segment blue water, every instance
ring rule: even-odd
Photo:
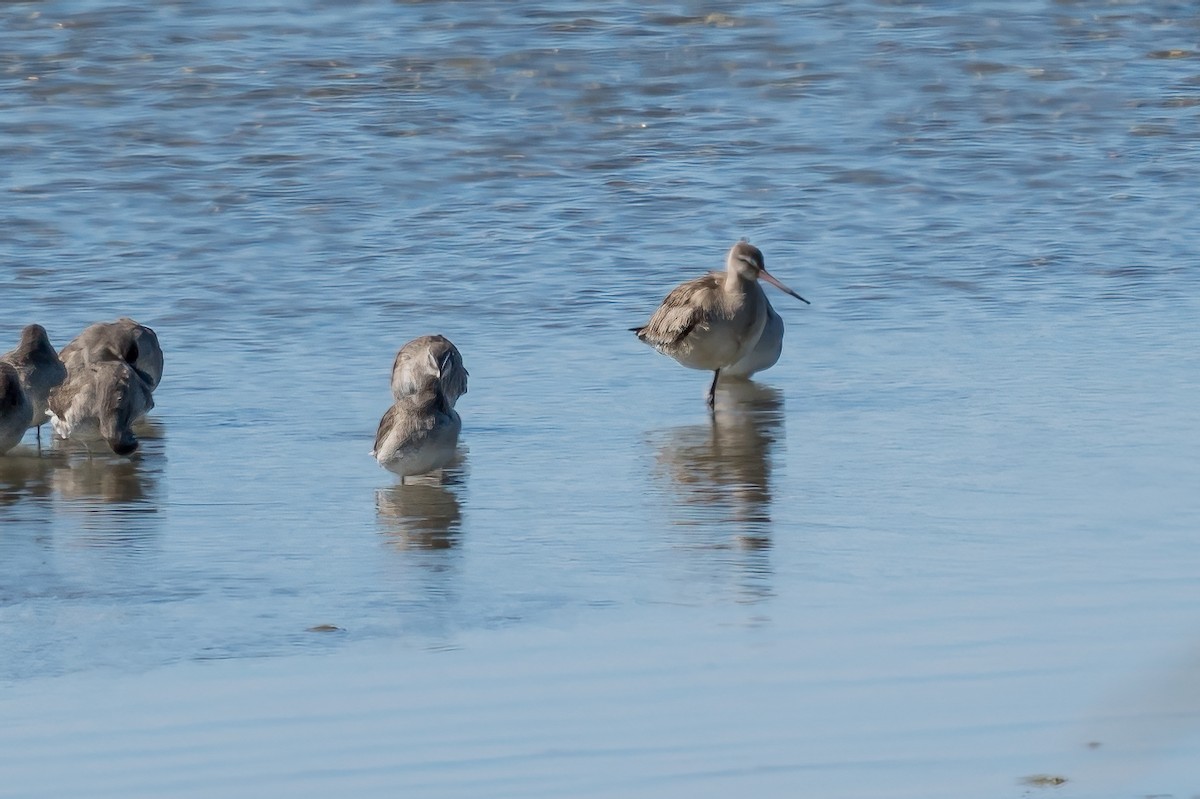
[[[1187,3],[539,3],[427,2],[125,5],[76,2],[5,3],[0,14],[0,351],[36,320],[60,348],[88,323],[129,314],[158,331],[167,366],[139,457],[90,459],[60,442],[38,449],[33,436],[0,460],[0,715],[0,795],[499,795],[792,796],[1190,796],[1200,790],[1197,548],[1200,423],[1200,277],[1194,259],[1200,26]],[[644,348],[630,333],[676,283],[721,266],[726,248],[743,235],[763,249],[770,270],[814,305],[770,294],[788,327],[782,360],[750,387],[724,387],[711,418],[702,401],[708,379]],[[455,341],[472,375],[463,400],[465,463],[441,485],[400,486],[367,455],[388,397],[390,359],[405,340],[438,331]],[[1055,790],[1022,783],[1036,773],[1067,777]]]

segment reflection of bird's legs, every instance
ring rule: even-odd
[[[715,408],[715,392],[720,373],[720,369],[714,370],[714,376],[707,395],[707,404],[710,409]]]

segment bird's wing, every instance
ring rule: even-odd
[[[412,400],[407,400],[392,405],[382,418],[377,432],[373,454],[378,455],[382,446],[389,437],[394,437],[396,444],[393,457],[400,456],[423,445],[436,425],[436,419],[428,413],[420,412],[412,413]],[[419,409],[426,410],[431,400],[421,397],[425,405]]]
[[[709,324],[710,310],[713,306],[712,295],[720,292],[719,273],[711,273],[700,278],[681,284],[669,294],[643,327],[634,329],[640,339],[654,347],[676,345],[698,327],[707,328]]]
[[[378,426],[373,449],[371,455],[377,455],[380,451],[381,447],[388,434],[392,430],[397,412],[397,405],[392,405],[384,414]]]

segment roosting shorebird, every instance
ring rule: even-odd
[[[18,369],[8,362],[0,359],[0,454],[5,453],[19,442],[30,425],[33,410],[33,406],[22,387]]]
[[[51,343],[44,327],[38,324],[30,324],[22,330],[20,341],[16,348],[1,356],[0,360],[10,364],[17,370],[21,385],[32,407],[32,414],[28,427],[37,427],[37,436],[40,445],[40,427],[48,418],[48,399],[50,391],[66,379],[67,370]]]
[[[450,465],[456,456],[461,419],[453,406],[457,399],[467,391],[467,373],[458,349],[445,336],[421,336],[403,346],[394,360],[391,382],[395,402],[380,421],[372,454],[383,467],[403,478],[424,474]]]
[[[758,281],[762,279],[807,304],[807,300],[767,273],[762,251],[745,241],[733,245],[728,254],[725,273],[713,272],[680,285],[670,293],[644,326],[632,329],[642,341],[688,368],[713,371],[714,375],[707,394],[708,407],[714,406],[717,381],[722,373],[745,377],[769,367],[777,361],[782,346],[783,322],[770,304]]]
[[[155,331],[126,316],[112,322],[98,322],[89,326],[63,348],[60,355],[69,372],[75,371],[77,367],[99,361],[123,360],[138,369],[152,392],[162,380],[164,364],[163,352]],[[135,353],[133,361],[129,359],[130,352]]]
[[[126,316],[114,321],[91,324],[59,352],[67,371],[67,379],[51,392],[49,402],[52,426],[60,438],[80,441],[91,451],[89,443],[102,439],[117,455],[130,455],[140,446],[131,426],[155,406],[151,395],[162,379],[164,360],[156,332]]]
[[[135,344],[128,360],[105,360],[73,366],[69,371],[67,380],[51,392],[49,400],[52,426],[60,438],[81,441],[90,452],[90,443],[102,439],[117,455],[129,455],[138,449],[139,442],[131,427],[154,406],[149,378],[143,371],[132,365],[138,358]]]

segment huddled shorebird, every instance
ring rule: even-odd
[[[48,399],[50,391],[66,379],[67,370],[51,343],[44,327],[38,324],[30,324],[22,330],[20,341],[16,348],[0,356],[0,360],[10,364],[17,370],[21,386],[32,407],[32,415],[27,427],[36,427],[39,446],[41,425],[48,420]]]
[[[124,360],[104,360],[73,367],[64,383],[52,390],[49,400],[52,426],[60,438],[80,441],[91,452],[89,444],[102,439],[117,455],[129,455],[138,449],[139,442],[131,426],[154,407],[148,375]]]
[[[395,402],[380,421],[372,454],[383,467],[403,478],[424,474],[451,465],[456,455],[461,420],[453,406],[458,397],[467,392],[467,373],[460,354],[450,341],[441,336],[424,336],[406,344],[397,355],[392,371],[392,388]]]
[[[98,322],[89,326],[63,348],[60,355],[68,371],[74,371],[77,367],[99,361],[124,361],[138,369],[152,391],[156,389],[162,379],[164,364],[163,353],[154,330],[127,317],[123,317],[113,322]]]
[[[5,360],[0,360],[0,454],[5,453],[19,442],[30,425],[33,412],[33,406],[21,384],[20,375],[17,368]]]
[[[49,399],[50,418],[56,434],[61,438],[79,441],[91,451],[89,444],[102,439],[117,455],[129,455],[138,449],[139,442],[131,427],[154,407],[152,393],[162,379],[164,358],[156,333],[150,328],[124,316],[116,321],[92,324],[64,347],[60,354],[67,371],[67,380],[51,391]]]
[[[717,381],[723,373],[743,377],[768,368],[777,361],[782,347],[783,322],[771,306],[758,281],[764,280],[790,295],[808,304],[806,300],[767,272],[762,252],[748,242],[740,241],[728,253],[725,273],[713,272],[680,285],[670,293],[644,326],[632,329],[642,341],[688,368],[713,371],[713,379],[706,396],[709,407],[714,406]]]

